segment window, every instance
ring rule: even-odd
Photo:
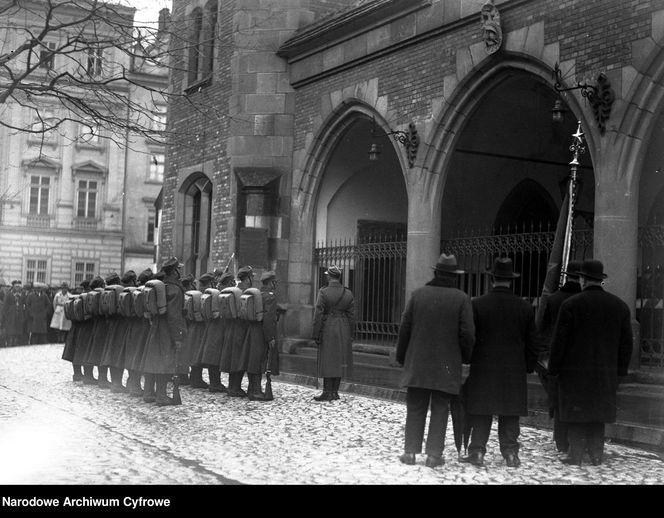
[[[48,260],[44,259],[31,258],[27,258],[25,265],[26,274],[25,277],[27,282],[36,282],[47,283],[47,276]]]
[[[156,153],[151,156],[150,164],[148,181],[157,182],[163,182],[165,154],[163,153]]]
[[[88,48],[87,65],[86,70],[89,76],[98,76],[102,74],[103,49],[97,45],[92,45]]]
[[[47,42],[44,48],[41,49],[39,55],[39,67],[44,69],[51,70],[54,68],[54,64],[55,52],[57,46],[55,42]]]
[[[39,215],[48,215],[48,209],[50,189],[50,176],[35,175],[31,175],[30,180],[30,188],[29,211],[30,214]]]
[[[47,109],[35,108],[33,116],[33,121],[30,130],[31,132],[29,138],[33,140],[42,141],[52,141],[54,138],[54,127],[57,125],[58,121],[55,116],[55,112],[51,109]]]
[[[153,244],[155,235],[155,223],[156,219],[154,211],[149,211],[148,214],[147,233],[147,237],[146,241]]]
[[[203,60],[201,44],[203,21],[202,9],[198,8],[193,11],[191,19],[192,20],[189,33],[189,44],[188,75],[188,84],[191,85],[197,82],[199,78],[199,71]]]
[[[85,119],[79,123],[79,142],[90,145],[99,145],[99,126],[94,120],[90,119]]]
[[[206,7],[206,23],[204,41],[204,49],[203,78],[211,75],[213,70],[214,56],[214,51],[216,36],[217,14],[217,2],[210,2]]]
[[[74,285],[79,286],[82,281],[87,279],[88,280],[92,279],[95,275],[96,267],[96,262],[76,261],[74,267]]]
[[[78,180],[78,187],[77,216],[80,218],[95,218],[96,214],[97,196],[98,190],[98,182],[93,180]]]
[[[151,129],[156,132],[163,132],[166,130],[167,116],[167,110],[166,106],[158,106],[152,115]]]

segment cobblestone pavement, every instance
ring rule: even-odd
[[[232,484],[333,485],[356,484],[481,484],[485,485],[664,484],[664,460],[657,454],[617,444],[607,444],[605,463],[601,466],[568,467],[562,464],[551,440],[551,432],[521,426],[521,468],[507,469],[499,452],[494,424],[483,469],[458,462],[450,420],[445,449],[446,465],[435,469],[424,467],[424,455],[420,455],[415,466],[405,466],[397,460],[402,450],[406,410],[403,404],[341,393],[341,400],[330,403],[313,402],[316,389],[273,380],[274,402],[263,403],[182,387],[182,406],[160,408],[125,395],[71,381],[71,364],[60,359],[62,344],[0,349],[0,432],[1,484]]]

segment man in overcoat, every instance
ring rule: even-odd
[[[520,465],[518,439],[520,434],[519,417],[528,415],[527,398],[527,374],[534,371],[540,348],[535,326],[534,312],[528,303],[513,293],[512,281],[521,275],[514,272],[512,260],[508,258],[499,258],[494,261],[493,269],[486,271],[492,276],[492,289],[484,295],[473,299],[472,304],[476,335],[476,341],[472,356],[469,375],[465,387],[465,400],[467,416],[472,429],[468,455],[463,460],[482,467],[492,424],[492,416],[498,416],[498,435],[500,450],[507,466],[516,468]]]
[[[28,319],[29,344],[45,344],[48,331],[48,326],[50,321],[49,316],[52,310],[52,303],[46,292],[46,285],[41,283],[34,283],[32,292],[26,297],[26,311]]]
[[[469,363],[475,339],[475,332],[469,295],[457,288],[457,276],[463,274],[463,270],[458,269],[455,256],[442,254],[434,268],[434,278],[425,285],[412,293],[402,317],[395,360],[404,366],[401,385],[407,387],[406,405],[407,409],[404,453],[399,460],[406,464],[415,464],[415,454],[421,453],[425,424],[429,406],[431,411],[426,447],[427,458],[425,462],[426,466],[433,468],[444,464],[443,454],[450,399],[460,392],[462,376],[462,363]]]
[[[235,319],[235,328],[229,344],[225,344],[226,347],[231,346],[231,362],[229,376],[229,384],[227,394],[231,397],[247,397],[247,392],[242,389],[242,381],[246,368],[244,358],[246,358],[245,347],[245,339],[248,329],[248,322],[241,319]],[[249,264],[239,269],[237,275],[238,282],[237,287],[244,291],[253,286],[253,269]]]
[[[1,322],[7,337],[7,346],[15,346],[20,344],[23,333],[25,314],[25,299],[23,293],[21,280],[13,280],[11,284],[11,290],[6,294],[2,312],[2,317]]]
[[[178,373],[178,367],[177,362],[182,345],[186,326],[183,313],[184,301],[184,288],[180,280],[180,270],[183,266],[176,257],[171,257],[162,265],[163,279],[166,290],[166,298],[167,308],[165,314],[152,316],[152,323],[144,351],[142,371],[147,374],[153,374],[156,378],[156,406],[165,406],[179,404],[167,395],[167,385],[169,380]]]
[[[352,342],[355,324],[354,296],[351,290],[344,286],[341,281],[342,272],[339,267],[332,265],[325,271],[328,281],[327,286],[320,289],[316,300],[313,324],[313,337],[318,347],[317,360],[317,376],[323,378],[323,392],[318,396],[313,397],[317,401],[333,401],[339,399],[339,389],[341,378],[352,375],[353,360],[352,349]]]
[[[563,462],[567,464],[581,465],[586,450],[593,465],[601,465],[604,449],[605,423],[616,422],[616,413],[618,377],[627,375],[633,344],[630,311],[626,303],[619,298],[603,289],[602,282],[607,276],[604,272],[603,264],[597,260],[585,260],[580,271],[582,292],[569,298],[561,305],[554,333],[549,368],[550,375],[558,377],[560,419],[568,425],[569,455]]]
[[[570,261],[567,266],[566,271],[562,272],[567,276],[564,285],[550,296],[543,298],[536,314],[536,326],[543,348],[540,353],[537,367],[536,369],[541,382],[547,392],[549,407],[549,413],[554,422],[553,439],[559,452],[566,452],[569,446],[567,436],[567,426],[559,419],[557,379],[549,376],[547,368],[550,355],[552,337],[560,306],[565,300],[581,291],[580,280],[578,273],[581,267],[581,261]]]
[[[183,354],[186,358],[186,364],[190,366],[190,387],[195,388],[209,389],[209,384],[204,381],[202,377],[203,366],[208,368],[208,378],[212,380],[212,374],[209,366],[200,364],[197,359],[202,355],[206,328],[209,322],[204,320],[198,321],[188,321],[186,337],[183,343]],[[214,275],[210,273],[205,273],[196,280],[198,285],[196,290],[204,293],[206,289],[211,287],[214,280]],[[217,376],[220,386],[221,382],[219,376]]]

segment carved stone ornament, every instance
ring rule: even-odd
[[[500,48],[503,38],[499,12],[491,0],[482,6],[481,13],[481,17],[482,37],[488,53],[492,54]]]

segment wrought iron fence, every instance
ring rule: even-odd
[[[353,292],[355,299],[356,322],[355,337],[356,342],[380,345],[395,345],[398,334],[398,330],[405,297],[406,237],[400,234],[393,235],[376,235],[365,238],[358,242],[351,240],[342,240],[319,245],[315,250],[314,261],[317,270],[316,291],[325,283],[324,270],[332,264],[339,266],[343,273],[342,281],[347,280],[346,284]]]
[[[638,272],[637,283],[636,318],[640,325],[640,368],[659,370],[664,369],[664,225],[653,225],[640,228],[639,233],[640,265]]]

